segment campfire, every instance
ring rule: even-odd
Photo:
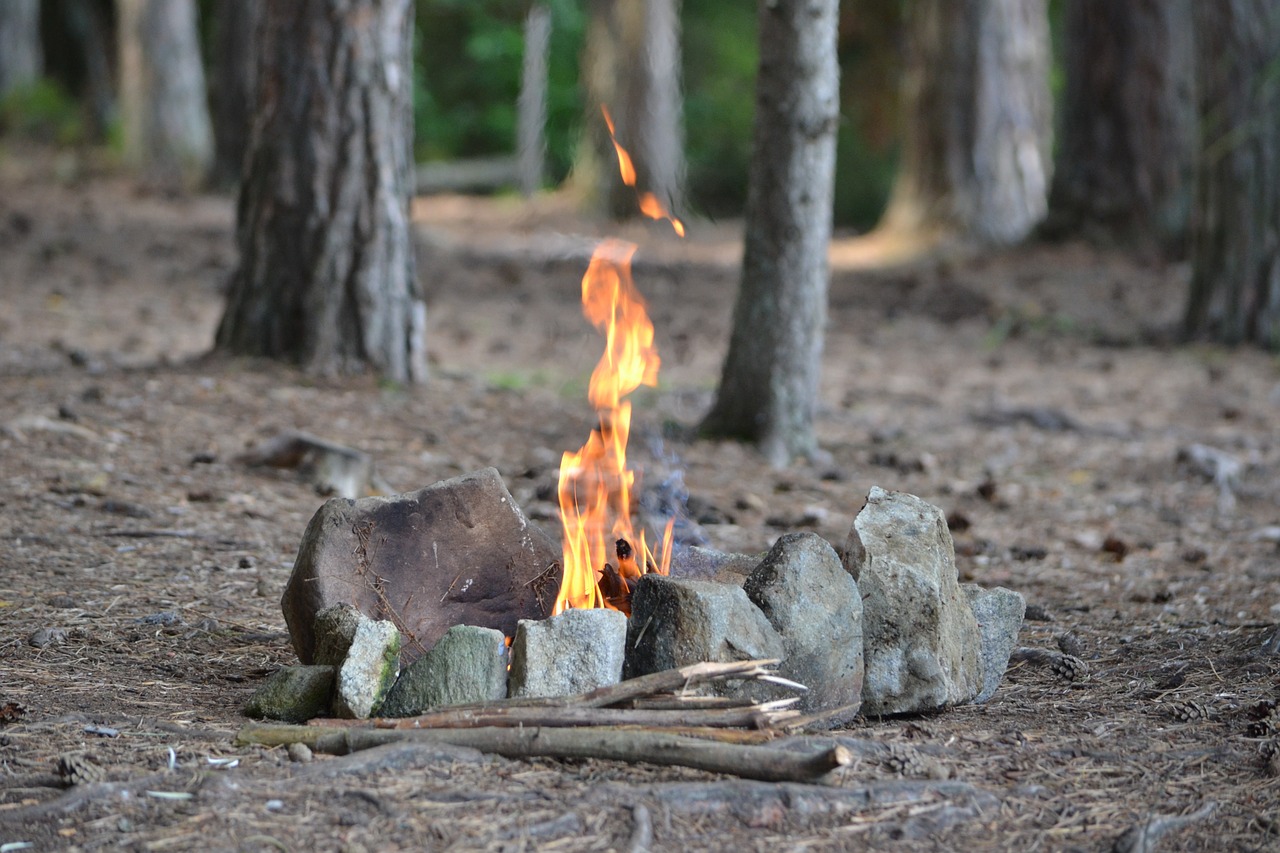
[[[561,462],[558,495],[563,534],[563,579],[553,611],[558,614],[569,608],[612,608],[630,614],[630,599],[637,579],[650,572],[669,574],[674,519],[669,520],[655,556],[647,543],[645,531],[633,527],[631,496],[637,484],[635,471],[628,468],[626,455],[633,408],[626,397],[642,385],[655,386],[661,360],[654,344],[654,328],[630,272],[636,244],[610,238],[597,247],[582,281],[583,314],[605,336],[605,350],[590,379],[588,397],[600,420],[581,450],[565,453]],[[652,219],[669,221],[677,234],[684,236],[684,225],[668,212],[652,192],[638,194],[639,211]],[[636,172],[627,150],[618,142],[612,118],[606,109],[602,110],[617,156],[621,178],[627,186],[636,187]]]
[[[653,324],[630,273],[636,244],[607,238],[597,248],[582,279],[583,313],[605,338],[604,352],[592,374],[587,395],[597,422],[580,450],[563,453],[558,482],[560,543],[528,521],[495,468],[482,469],[399,496],[327,501],[306,529],[281,605],[302,666],[283,669],[250,702],[251,716],[299,722],[333,713],[344,731],[331,748],[343,750],[384,742],[388,732],[452,732],[439,736],[509,755],[546,754],[650,760],[660,751],[675,763],[760,777],[788,763],[783,755],[734,751],[752,738],[802,727],[843,725],[859,714],[918,713],[991,698],[999,685],[1018,636],[1025,604],[1018,592],[960,584],[945,513],[914,496],[872,487],[840,550],[814,532],[784,533],[763,556],[673,547],[673,518],[654,544],[632,515],[639,475],[627,462],[634,390],[656,384],[660,363]],[[849,759],[831,750],[774,778],[818,779]],[[640,212],[684,234],[684,227],[650,192],[636,192]],[[636,174],[626,150],[613,136],[622,179],[635,188]],[[561,729],[609,729],[610,746],[589,733],[546,734]],[[304,731],[254,732],[250,738],[303,738]],[[705,760],[706,739],[734,749]],[[699,736],[689,743],[666,740],[678,730]]]

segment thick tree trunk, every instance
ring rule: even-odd
[[[195,0],[118,0],[118,24],[122,123],[125,160],[149,180],[167,184],[175,183],[190,187],[204,180],[213,156],[213,139],[197,33]]]
[[[890,230],[946,234],[989,244],[1010,244],[1023,238],[1045,213],[1050,175],[1051,101],[1047,82],[1050,54],[1046,0],[915,0],[910,11],[908,68],[904,92],[906,123],[901,167],[883,223]]]
[[[0,4],[0,97],[21,86],[35,82],[42,74],[43,64],[39,27],[39,0],[3,0]]]
[[[836,39],[838,0],[758,0],[760,55],[745,231],[744,260],[731,340],[716,401],[702,425],[706,433],[756,441],[772,464],[779,466],[816,450],[813,428],[825,318],[839,91]]]
[[[545,168],[548,72],[548,65],[552,20],[550,8],[545,2],[533,2],[525,19],[521,88],[518,104],[517,139],[517,153],[521,193],[527,197],[531,196],[543,186]]]
[[[1220,0],[1195,4],[1196,67],[1202,134],[1199,153],[1196,207],[1193,219],[1192,280],[1185,322],[1186,333],[1228,343],[1248,342],[1280,350],[1280,5],[1271,0]]]
[[[332,374],[370,367],[394,381],[425,379],[425,306],[414,276],[409,213],[412,133],[411,66],[412,0],[295,0],[264,5],[258,33],[257,94],[255,119],[239,201],[237,231],[240,261],[232,279],[228,305],[217,333],[217,348],[226,352],[290,360],[315,373]]]
[[[684,206],[684,172],[678,0],[591,0],[583,62],[583,79],[587,94],[584,137],[576,159],[574,181],[602,203],[614,218],[624,219],[637,215],[636,190],[652,192],[673,211]],[[624,186],[619,178],[613,146],[599,109],[602,105],[611,109],[620,143],[628,149],[637,173],[637,189]]]
[[[240,181],[253,118],[255,70],[254,38],[261,0],[220,0],[214,22],[214,42],[212,102],[214,119],[215,153],[210,177],[212,185],[225,188],[234,187]]]
[[[1066,234],[1101,227],[1110,235],[1176,245],[1186,236],[1190,213],[1196,128],[1191,15],[1192,0],[1067,0],[1064,12],[1065,93],[1047,230],[1052,234]]]

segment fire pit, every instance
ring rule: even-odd
[[[654,548],[633,520],[637,475],[626,463],[632,412],[627,396],[642,385],[655,385],[660,363],[652,323],[630,273],[635,244],[609,239],[599,245],[582,280],[583,313],[605,338],[605,351],[591,376],[588,395],[598,422],[579,451],[565,453],[558,473],[562,547],[528,522],[493,468],[396,497],[329,501],[309,524],[282,605],[300,661],[338,667],[336,708],[356,717],[378,712],[403,663],[408,668],[390,704],[398,714],[419,714],[448,693],[430,682],[474,680],[473,702],[496,699],[509,663],[511,696],[540,697],[585,693],[617,681],[706,662],[781,661],[771,678],[716,682],[713,691],[731,702],[767,703],[779,699],[779,687],[808,686],[796,709],[836,725],[862,710],[879,714],[926,710],[990,697],[1004,670],[1022,618],[1023,601],[1015,592],[959,587],[950,535],[940,511],[915,497],[872,489],[842,551],[809,532],[782,536],[767,555],[754,557],[675,548],[671,517]],[[339,638],[316,637],[318,618],[336,605],[349,605],[365,617],[389,625],[380,631],[354,626]],[[637,195],[640,211],[683,234],[683,225],[650,193]],[[614,139],[624,183],[636,186],[630,157]],[[358,636],[385,636],[390,644],[361,649]],[[317,647],[351,649],[345,655],[317,655]],[[485,634],[447,635],[462,625]]]

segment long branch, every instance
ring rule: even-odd
[[[829,772],[851,763],[854,758],[845,747],[836,745],[815,754],[764,747],[723,743],[646,730],[615,730],[596,728],[495,728],[412,730],[353,728],[337,730],[322,727],[262,725],[246,725],[236,737],[240,744],[277,745],[295,742],[308,743],[316,752],[342,754],[394,742],[409,741],[453,744],[511,758],[545,757],[564,758],[590,758],[686,767],[764,781],[823,782]]]

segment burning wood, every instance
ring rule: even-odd
[[[631,419],[631,403],[624,398],[642,385],[656,385],[660,361],[654,342],[654,328],[631,276],[631,260],[638,246],[619,240],[606,240],[597,247],[582,281],[583,314],[606,336],[605,351],[592,375],[588,395],[600,421],[581,450],[563,454],[558,493],[563,532],[563,578],[554,613],[570,608],[608,607],[629,612],[630,586],[642,575],[653,570],[666,574],[671,554],[672,524],[668,524],[656,561],[643,535],[632,528],[631,492],[636,482],[635,472],[627,467],[626,455]],[[637,197],[641,212],[652,219],[667,219],[681,236],[684,226],[649,192]],[[605,117],[617,154],[623,182],[634,188],[636,175],[627,151],[613,135],[614,127],[606,109]],[[609,564],[607,539],[615,536],[616,565]]]

